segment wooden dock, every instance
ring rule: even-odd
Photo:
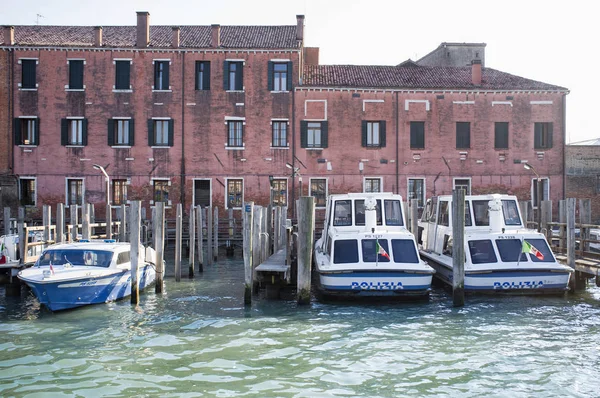
[[[291,280],[291,265],[286,263],[286,249],[282,248],[271,256],[264,262],[258,265],[255,269],[256,279],[260,286],[264,286],[266,290],[266,295],[268,299],[275,299],[279,298],[279,294],[282,287],[289,284]]]

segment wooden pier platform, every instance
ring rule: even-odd
[[[255,273],[257,282],[266,289],[266,295],[268,299],[275,299],[279,298],[280,291],[282,287],[290,283],[291,275],[291,266],[286,263],[286,251],[284,247],[271,256],[264,262],[258,265],[255,269]]]

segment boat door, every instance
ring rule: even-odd
[[[438,197],[433,197],[427,200],[426,207],[423,213],[422,218],[422,223],[424,227],[422,234],[423,234],[422,238],[423,246],[427,251],[434,250],[435,246],[435,240],[437,227],[436,222],[437,217]]]

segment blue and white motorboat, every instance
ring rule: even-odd
[[[19,272],[18,277],[29,286],[39,301],[53,312],[92,304],[103,303],[118,300],[131,295],[131,274],[130,243],[117,243],[111,240],[104,241],[84,241],[52,245],[45,250],[33,266]],[[138,253],[138,285],[140,292],[155,281],[155,251],[151,248],[146,248],[140,245]]]
[[[315,244],[314,257],[314,268],[318,278],[317,284],[321,293],[328,296],[344,295],[359,296],[427,296],[431,288],[433,269],[419,258],[414,235],[407,230],[404,222],[402,196],[390,193],[351,193],[330,195],[327,201],[325,225],[321,236]]]
[[[573,271],[570,267],[557,262],[544,235],[534,230],[524,228],[517,198],[512,195],[488,194],[490,195],[465,195],[465,267],[464,289],[466,293],[503,294],[561,294],[568,290],[569,278]],[[452,287],[453,277],[453,265],[452,196],[446,195],[432,198],[428,200],[421,218],[418,223],[418,240],[420,256],[436,270],[436,277]]]

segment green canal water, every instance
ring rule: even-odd
[[[298,307],[294,300],[267,301],[259,295],[248,309],[243,306],[243,263],[239,260],[223,260],[190,279],[184,278],[178,283],[168,276],[164,295],[156,296],[153,288],[143,292],[139,307],[131,306],[129,300],[53,314],[42,308],[25,288],[20,298],[7,297],[0,287],[0,397],[404,397],[595,397],[600,396],[600,288],[589,288],[586,292],[562,297],[467,297],[464,308],[453,308],[450,294],[438,287],[425,302],[322,302],[315,299],[310,306]]]

